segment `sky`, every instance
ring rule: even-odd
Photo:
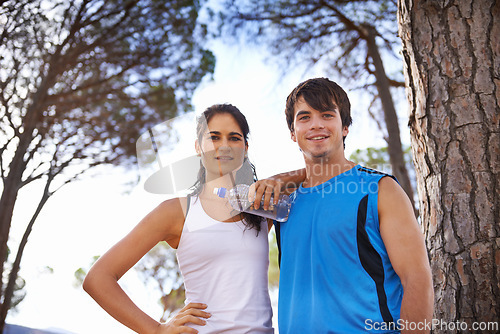
[[[133,333],[106,314],[79,286],[75,286],[74,272],[80,267],[88,268],[94,256],[102,254],[127,233],[150,211],[169,196],[148,194],[143,188],[144,174],[138,184],[130,185],[142,174],[139,169],[109,168],[98,168],[89,176],[65,186],[48,201],[35,224],[23,257],[20,274],[26,281],[27,296],[21,304],[17,313],[9,313],[7,323],[43,329],[58,329],[77,334],[122,333]],[[284,103],[287,95],[300,82],[310,77],[327,76],[319,70],[306,73],[299,68],[282,77],[277,64],[264,62],[265,49],[233,47],[218,43],[213,46],[217,61],[213,80],[206,80],[197,90],[193,99],[194,115],[200,114],[206,107],[216,103],[232,103],[246,115],[250,127],[249,158],[256,166],[259,178],[267,177],[277,173],[304,167],[302,156],[295,143],[291,141],[284,117]],[[367,104],[347,90],[351,100],[354,121],[346,142],[346,157],[357,148],[382,147],[384,143],[375,123],[369,120],[366,110]],[[132,269],[119,282],[136,303],[153,318],[159,319],[163,313],[158,302],[159,294],[151,287],[146,287]],[[40,185],[34,184],[21,190],[14,215],[11,240],[17,244],[39,198]],[[175,127],[179,135],[179,143],[175,145],[173,152],[164,159],[163,163],[171,163],[182,157],[194,154],[194,118],[192,113],[181,118]],[[408,136],[403,136],[403,140],[408,142]]]

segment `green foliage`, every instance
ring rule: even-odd
[[[368,147],[365,149],[358,149],[349,156],[349,160],[367,167],[381,170],[382,171],[390,171],[391,167],[389,156],[389,152],[387,152],[387,147]],[[405,163],[411,165],[412,163],[411,146],[406,146],[403,152],[404,154]]]
[[[390,170],[390,161],[388,152],[387,147],[377,148],[369,147],[365,149],[358,149],[350,155],[349,160],[367,167],[383,171],[386,171],[388,167]]]
[[[81,287],[90,267],[98,260],[100,256],[94,256],[91,262],[87,268],[80,267],[74,272],[74,276],[75,280],[74,279],[73,286],[76,288]]]
[[[279,272],[278,254],[279,252],[276,241],[276,234],[274,229],[272,229],[269,235],[269,275],[268,273],[269,279],[269,284],[270,288],[277,288],[279,285],[279,276],[280,270]]]
[[[365,149],[357,149],[350,155],[349,160],[367,167],[375,169],[389,173],[391,173],[391,167],[389,155],[387,147],[378,148],[369,147]],[[403,151],[404,155],[404,159],[408,169],[412,171],[414,170],[412,163],[411,147],[407,146]],[[414,172],[411,174],[414,176]]]
[[[184,305],[185,299],[185,292],[184,285],[180,285],[177,289],[172,289],[169,293],[162,296],[160,300],[163,307],[164,312],[161,321],[165,321],[169,318],[171,314],[177,310],[181,309]]]
[[[365,149],[359,149],[355,151],[350,155],[349,160],[362,165],[366,167],[374,169],[390,174],[392,174],[392,169],[388,152],[387,147],[377,148],[369,147]],[[417,184],[415,170],[412,160],[411,146],[406,146],[403,152],[406,166],[412,186],[415,190]],[[415,194],[414,202],[418,204],[418,195]]]
[[[17,305],[19,305],[24,299],[26,295],[25,287],[26,283],[25,279],[20,276],[18,276],[16,280],[14,288],[14,292],[11,303],[11,310],[13,311],[17,311]],[[10,253],[10,249],[8,247],[7,258]],[[5,272],[4,275],[6,274]]]
[[[18,276],[15,283],[14,292],[11,302],[11,306],[10,307],[11,311],[17,312],[17,306],[23,301],[26,296],[26,293],[25,288],[26,282],[22,277]]]

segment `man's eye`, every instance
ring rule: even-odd
[[[237,137],[231,137],[230,140],[233,141],[241,141],[241,138]]]

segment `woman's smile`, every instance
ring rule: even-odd
[[[219,160],[223,160],[221,161],[228,160],[233,160],[234,158],[230,156],[218,156],[214,159]]]

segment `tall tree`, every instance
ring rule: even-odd
[[[410,105],[410,126],[414,161],[416,166],[421,215],[434,278],[436,303],[435,319],[468,323],[483,322],[483,327],[474,332],[499,332],[498,321],[500,317],[500,227],[498,223],[500,206],[499,198],[500,186],[500,1],[455,0],[442,2],[400,0],[398,17],[403,47],[408,100]],[[437,326],[436,333],[448,332]]]
[[[22,255],[30,233],[38,215],[49,197],[63,185],[75,179],[90,168],[103,163],[118,164],[129,162],[135,157],[135,142],[141,133],[151,126],[190,108],[190,98],[194,90],[205,75],[214,71],[214,56],[200,44],[206,32],[205,27],[198,24],[199,1],[191,0],[158,1],[154,0],[52,0],[13,0],[0,2],[0,173],[2,180],[2,194],[0,200],[0,290],[1,294],[0,333],[10,306]],[[19,190],[34,181],[44,182],[38,205],[27,227],[18,249],[10,273],[6,277],[7,246],[13,213]]]
[[[404,87],[404,80],[402,76],[402,62],[396,51],[400,49],[400,41],[397,37],[396,13],[397,9],[396,1],[392,0],[377,1],[363,0],[352,1],[340,0],[286,0],[244,1],[226,0],[227,8],[223,24],[229,33],[234,34],[243,30],[248,37],[248,41],[270,45],[275,56],[280,56],[287,69],[292,68],[292,64],[305,63],[312,65],[320,62],[345,79],[350,89],[361,88],[371,94],[373,100],[372,109],[376,104],[381,108],[383,116],[378,116],[379,112],[371,112],[377,122],[385,125],[385,134],[392,170],[413,203],[413,190],[404,160],[404,154],[401,142],[398,119],[391,89]],[[395,78],[390,78],[387,68],[391,71]]]

